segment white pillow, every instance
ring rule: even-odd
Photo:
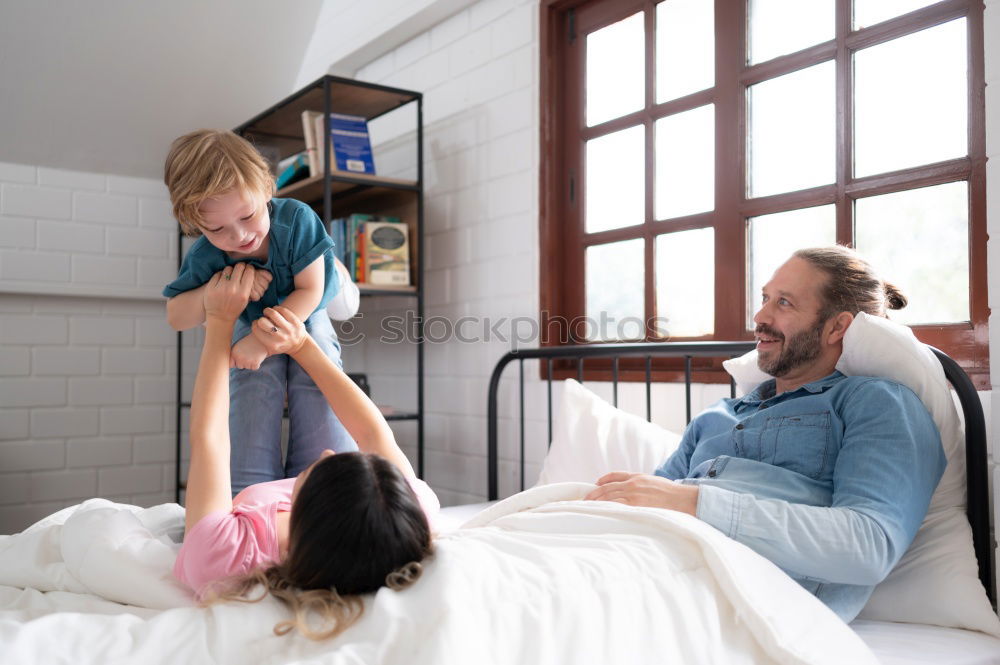
[[[561,482],[594,482],[601,476],[611,471],[623,471],[649,473],[659,466],[676,448],[680,440],[680,435],[648,422],[644,419],[616,408],[572,379],[564,381],[563,395],[553,423],[553,441],[544,462],[537,485],[542,485]]]
[[[928,514],[909,549],[887,578],[878,586],[859,617],[864,619],[918,623],[978,630],[1000,636],[1000,621],[992,611],[979,578],[970,529],[965,514],[965,444],[963,427],[941,365],[928,347],[916,339],[911,329],[883,318],[858,313],[845,335],[842,354],[836,368],[846,375],[881,377],[896,381],[910,388],[921,399],[939,429],[948,463],[943,476],[932,498]],[[744,395],[770,376],[758,369],[756,350],[723,363]]]

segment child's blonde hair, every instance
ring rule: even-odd
[[[268,164],[254,147],[246,140],[227,130],[201,129],[179,137],[172,144],[165,162],[164,180],[169,192],[175,216],[186,235],[195,236],[202,235],[200,225],[204,222],[198,207],[206,200],[237,188],[263,200],[269,199],[275,192],[275,181]]]

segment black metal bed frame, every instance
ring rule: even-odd
[[[583,368],[585,359],[602,358],[611,360],[613,405],[617,406],[620,358],[643,358],[645,362],[646,419],[651,420],[652,357],[684,358],[685,372],[685,395],[687,422],[691,421],[691,358],[732,358],[751,350],[755,345],[751,342],[666,342],[662,343],[631,343],[553,347],[519,350],[507,353],[496,364],[489,383],[488,408],[488,499],[498,499],[498,394],[501,376],[509,363],[518,361],[519,371],[518,395],[519,399],[520,485],[524,490],[525,449],[524,360],[539,360],[547,363],[547,405],[548,441],[552,441],[552,382],[554,362],[558,360],[575,360],[578,381],[583,382]],[[956,362],[938,349],[930,347],[940,362],[947,378],[956,392],[964,414],[967,470],[967,515],[973,534],[974,548],[979,567],[979,576],[993,608],[997,608],[994,577],[994,542],[989,516],[988,469],[985,420],[981,402],[972,381]],[[735,384],[730,381],[730,394],[735,397]]]

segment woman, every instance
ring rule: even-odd
[[[176,577],[196,591],[202,601],[240,599],[259,583],[267,590],[252,603],[271,593],[293,609],[296,618],[274,627],[278,635],[295,628],[312,639],[323,639],[341,631],[360,616],[362,605],[356,594],[372,592],[384,585],[399,589],[413,582],[420,574],[420,561],[432,551],[429,519],[438,509],[438,500],[426,484],[418,480],[376,406],[317,346],[294,313],[284,307],[268,308],[251,332],[270,354],[288,353],[308,372],[362,452],[335,454],[328,450],[295,478],[251,485],[231,499],[229,417],[229,348],[235,321],[246,306],[254,280],[254,267],[242,262],[214,274],[204,292],[206,335],[194,388],[190,418],[191,457],[186,492],[185,540],[173,569]],[[313,631],[306,620],[310,610],[320,613],[330,628]]]

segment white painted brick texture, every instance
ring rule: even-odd
[[[164,330],[162,302],[0,294],[0,360],[5,360],[0,388],[0,505],[0,534],[23,529],[44,510],[53,510],[97,495],[145,505],[173,500],[174,404],[175,376],[167,361],[177,339]],[[67,310],[61,317],[50,313],[59,309]]]
[[[145,505],[173,501],[174,453],[174,350],[177,338],[165,323],[160,289],[176,272],[176,228],[163,185],[159,181],[0,163],[0,360],[0,533],[13,533],[57,509],[96,496]]]
[[[483,316],[498,317],[513,299],[528,315],[537,312],[538,292],[537,207],[538,149],[537,3],[525,0],[484,0],[474,4],[357,72],[358,78],[401,87],[412,87],[424,92],[425,146],[426,315],[440,317],[434,328],[435,341],[425,345],[426,476],[445,504],[479,501],[485,497],[486,384],[493,364],[507,349],[502,345],[481,342]],[[345,358],[362,352],[374,391],[403,401],[409,393],[393,365],[415,351],[410,347],[388,350],[377,342],[365,341],[363,353],[357,346],[345,349]],[[477,341],[463,342],[452,337],[438,342],[440,321],[456,322],[468,313],[471,317],[461,330]],[[515,466],[504,466],[504,491],[511,490]],[[397,138],[386,128],[386,142]]]
[[[62,295],[155,298],[170,275],[176,260],[176,229],[165,187],[158,181],[12,164],[0,164],[0,280],[0,292]]]

